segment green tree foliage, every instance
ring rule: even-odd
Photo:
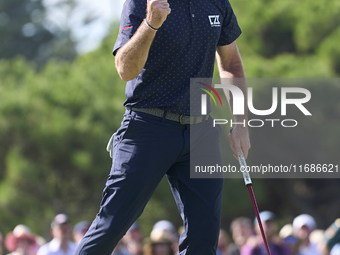
[[[251,1],[241,0],[231,2],[243,32],[241,36],[237,41],[243,57],[248,77],[337,77],[340,73],[339,55],[340,56],[338,44],[340,37],[339,31],[340,25],[340,4],[338,0],[322,1],[305,0],[299,1],[290,0],[284,1],[277,1],[259,0]]]
[[[72,60],[76,55],[75,46],[70,37],[70,33],[69,28],[64,29],[53,27],[47,20],[47,10],[42,0],[2,0],[0,4],[0,58],[9,59],[21,54],[26,59],[34,62],[39,67],[45,63],[50,57],[54,57],[57,59]]]
[[[45,217],[49,221],[56,212],[66,211],[73,215],[78,215],[92,219],[98,209],[101,193],[110,168],[110,158],[105,150],[107,141],[118,127],[122,117],[124,96],[124,85],[115,72],[113,58],[110,53],[111,45],[93,53],[89,54],[78,59],[72,63],[64,63],[50,62],[40,73],[36,73],[32,67],[24,60],[20,58],[10,61],[0,61],[0,68],[1,83],[0,90],[0,127],[1,154],[0,167],[1,171],[0,198],[0,222],[22,221],[19,219],[27,219],[31,222]]]

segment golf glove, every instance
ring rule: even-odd
[[[111,158],[113,157],[113,145],[114,137],[116,133],[116,131],[111,137],[107,145],[106,150],[108,151]]]

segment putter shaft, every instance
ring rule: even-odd
[[[242,154],[242,155],[238,157],[240,165],[241,172],[242,172],[245,183],[245,184],[248,188],[253,205],[258,222],[263,241],[264,241],[265,247],[268,255],[271,255],[268,243],[266,238],[261,219],[260,220],[259,210],[257,204],[252,186],[252,182],[250,176],[248,171],[247,173],[247,166],[243,153]]]

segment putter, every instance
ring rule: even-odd
[[[271,255],[269,247],[266,236],[265,235],[261,219],[260,220],[259,210],[257,204],[252,186],[252,183],[249,172],[246,171],[247,167],[246,161],[242,152],[241,156],[238,157],[241,172],[242,172],[245,184],[247,186],[253,205],[260,229],[261,234],[265,245],[266,250],[268,255]],[[230,132],[231,135],[233,129],[231,129]]]
[[[242,152],[242,155],[238,157],[240,165],[241,172],[242,172],[245,184],[247,187],[249,191],[250,195],[255,211],[258,222],[260,229],[263,241],[264,241],[265,247],[268,255],[271,255],[269,248],[269,246],[264,232],[262,223],[260,218],[259,211],[257,204],[252,186],[252,182],[250,177],[249,172],[245,171],[247,169],[247,165],[243,154]],[[243,172],[242,170],[243,168]]]

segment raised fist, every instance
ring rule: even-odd
[[[162,26],[163,22],[164,22],[171,11],[169,4],[167,0],[147,0],[147,10],[146,19],[147,21],[152,27],[157,29]]]

